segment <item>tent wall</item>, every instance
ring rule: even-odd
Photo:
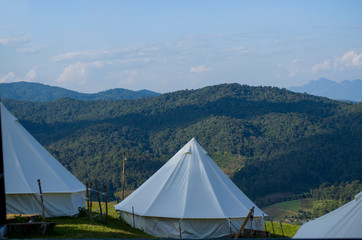
[[[121,212],[121,217],[129,224],[132,226],[134,221],[136,227],[151,235],[162,238],[180,238],[180,227],[181,229],[181,234],[182,238],[196,239],[203,238],[216,238],[236,233],[244,221],[245,218],[221,219],[181,219],[183,220],[171,218],[145,217],[126,212]],[[264,222],[262,218],[258,217],[254,217],[252,224],[249,220],[245,228],[251,228],[257,230],[263,230]]]
[[[78,207],[85,207],[85,190],[80,192],[70,193],[44,193],[43,195],[45,211],[45,217],[67,216],[71,216],[79,213]],[[6,203],[7,213],[18,214],[42,214],[41,202],[39,194],[6,194]]]

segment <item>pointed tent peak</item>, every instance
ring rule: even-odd
[[[182,151],[183,154],[192,154],[196,152],[202,153],[202,154],[206,155],[207,153],[208,152],[201,147],[201,146],[194,137],[188,142],[188,143],[184,145],[184,147],[179,151]]]

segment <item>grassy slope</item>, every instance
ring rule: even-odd
[[[301,200],[297,200],[287,201],[271,205],[264,208],[262,210],[270,216],[276,219],[284,219],[285,217],[289,217],[298,215],[298,211],[300,210],[307,211],[312,211],[313,207],[313,200],[311,199],[299,199]]]
[[[69,217],[47,218],[46,221],[49,222],[57,222],[53,232],[47,235],[43,236],[35,234],[31,236],[14,235],[10,235],[9,238],[51,238],[62,239],[85,238],[153,238],[152,236],[148,235],[141,231],[133,228],[123,221],[118,218],[118,215],[114,208],[115,203],[111,203],[109,206],[109,212],[108,225],[103,221],[101,221],[99,216],[95,217],[93,221],[88,219],[87,217],[73,218]],[[105,210],[105,203],[102,204],[102,209]],[[93,208],[99,208],[95,205],[98,203],[94,203]],[[92,214],[96,216],[96,213]]]
[[[288,238],[292,238],[298,230],[300,226],[294,224],[282,223],[282,227],[281,229],[280,224],[281,223],[273,221],[273,228],[270,221],[266,221],[266,229],[264,226],[264,230],[269,231],[271,234],[271,238],[280,238],[284,237]]]

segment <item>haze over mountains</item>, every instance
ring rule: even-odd
[[[307,84],[297,87],[290,87],[289,90],[296,92],[301,92],[301,93],[305,92],[312,95],[327,97],[331,99],[340,100],[347,100],[361,102],[362,100],[362,80],[357,79],[352,81],[348,80],[345,80],[341,82],[336,82],[329,80],[325,78],[321,78],[317,80],[311,81]]]
[[[15,82],[13,83],[0,83],[0,97],[3,99],[12,99],[26,101],[43,102],[52,101],[59,98],[68,97],[77,100],[125,100],[143,98],[157,96],[161,94],[147,90],[134,91],[120,88],[117,88],[99,92],[97,93],[81,93],[59,87],[51,86],[38,83],[26,82]]]

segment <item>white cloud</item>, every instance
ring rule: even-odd
[[[312,72],[315,73],[318,71],[323,70],[327,70],[331,68],[331,62],[328,58],[327,60],[321,63],[317,64],[312,67]]]
[[[84,83],[86,82],[89,71],[93,68],[101,68],[105,63],[101,61],[96,61],[88,63],[80,62],[76,62],[78,63],[68,65],[63,71],[56,81],[61,83],[68,82],[73,82]]]
[[[25,79],[23,79],[23,81],[27,81],[29,82],[35,79],[37,75],[36,69],[38,68],[34,67],[26,74]]]
[[[31,38],[31,36],[30,34],[26,34],[26,35],[19,36],[15,36],[11,37],[0,38],[0,44],[1,44],[8,47],[9,46],[15,46],[23,44],[29,42]]]
[[[298,73],[306,71],[305,70],[303,66],[303,60],[299,59],[293,59],[292,61],[286,64],[278,64],[277,67],[279,68],[283,68],[287,70],[289,72],[288,77],[293,77],[297,75]]]
[[[90,60],[97,60],[110,58],[117,57],[117,56],[130,54],[137,50],[141,50],[141,45],[133,45],[122,48],[110,48],[94,49],[83,51],[64,53],[66,54],[61,54],[51,57],[50,60],[54,62],[60,61],[75,60],[89,61]],[[142,50],[149,51],[154,51],[157,49],[153,48],[147,48],[149,49],[144,49]],[[135,54],[135,55],[139,55],[139,52]],[[143,51],[141,55],[145,55]]]
[[[15,79],[15,74],[12,72],[10,72],[4,75],[0,78],[0,83],[11,82],[11,80]]]
[[[337,58],[336,61],[340,64],[346,67],[362,67],[362,52],[361,54],[357,54],[354,50],[353,50],[346,52],[341,58]]]
[[[242,53],[246,53],[247,51],[245,46],[237,46],[239,47],[235,47],[228,50],[227,52]]]
[[[49,44],[41,44],[43,45],[39,45],[31,47],[21,48],[17,48],[16,51],[21,54],[32,54],[40,51],[45,48],[49,46]]]
[[[213,70],[213,69],[209,67],[209,68],[204,65],[199,66],[195,67],[194,67],[190,69],[190,72],[200,73],[201,72],[205,72]]]
[[[328,59],[321,63],[319,63],[313,66],[311,70],[314,73],[321,70],[327,70],[332,69],[332,61],[333,63],[333,68],[339,70],[343,70],[346,68],[358,68],[362,67],[362,53],[360,54],[356,53],[353,49],[349,51],[345,52],[342,57],[334,57],[334,61]]]

